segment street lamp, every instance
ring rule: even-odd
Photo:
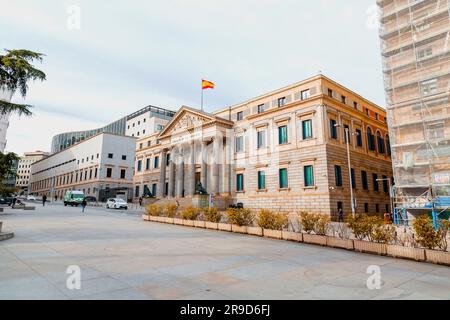
[[[351,208],[352,212],[352,216],[355,217],[355,201],[353,193],[353,179],[351,169],[350,147],[349,145],[350,141],[350,135],[349,128],[344,126],[344,129],[346,141],[347,155],[348,165],[348,169],[350,185]],[[341,124],[336,124],[333,126],[338,127],[343,127],[343,125]],[[357,135],[360,133],[356,132],[351,134],[353,135]]]

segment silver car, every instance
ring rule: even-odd
[[[127,202],[120,198],[111,198],[107,200],[106,204],[106,208],[109,209],[123,209],[127,210],[128,206]]]

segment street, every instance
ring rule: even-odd
[[[35,211],[14,210],[7,208],[0,216],[4,231],[13,231],[15,238],[0,242],[0,299],[448,299],[450,295],[450,268],[441,266],[317,246],[209,230],[162,224],[143,221],[137,210],[119,211],[96,207],[88,207],[85,214],[81,214],[81,208],[65,207],[59,204],[49,204],[44,207],[37,202]],[[367,284],[369,266],[379,266],[381,271],[381,288],[369,290]],[[80,267],[81,289],[69,289],[66,282],[70,274],[66,273],[69,266]]]

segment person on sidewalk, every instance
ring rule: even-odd
[[[84,198],[81,204],[82,208],[82,213],[86,212],[85,211],[85,209],[87,205],[87,202]]]
[[[139,197],[139,203],[140,207],[142,207],[143,199],[142,197]]]
[[[342,208],[339,208],[338,215],[339,222],[343,222],[344,220],[344,214]]]
[[[44,207],[47,200],[47,196],[44,194],[42,198],[42,203]]]
[[[14,208],[16,204],[17,200],[17,197],[15,196],[13,196],[11,207]]]

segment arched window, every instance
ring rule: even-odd
[[[383,154],[385,153],[385,143],[380,131],[377,131],[377,141],[378,149],[378,153]]]
[[[388,134],[386,134],[386,147],[387,153],[390,157],[391,155],[391,150],[390,139]]]
[[[371,151],[375,151],[375,145],[374,136],[370,127],[367,127],[367,141],[368,149]]]

